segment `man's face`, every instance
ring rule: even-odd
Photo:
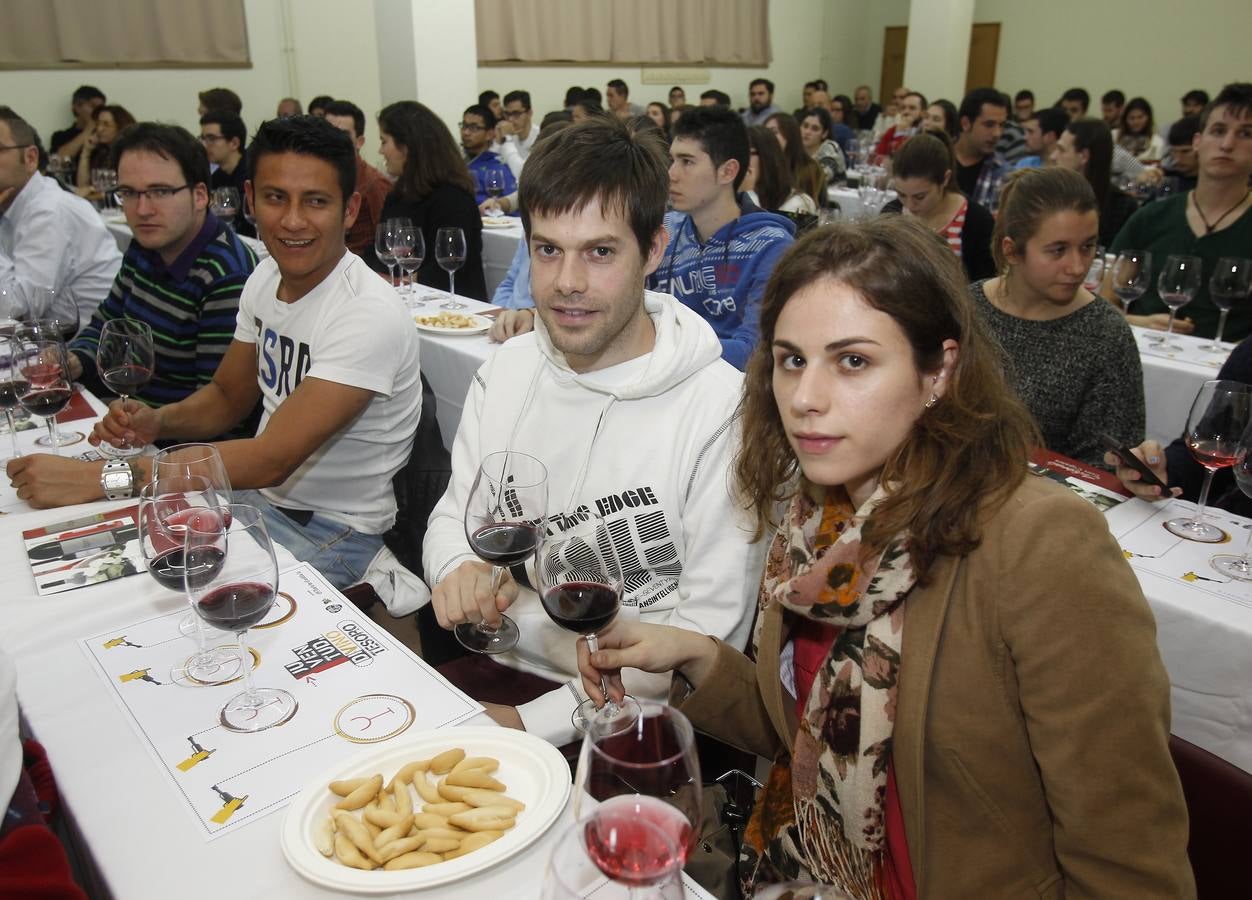
[[[528,135],[531,128],[533,115],[531,110],[526,108],[520,100],[512,100],[504,106],[504,114],[514,133],[524,136]]]
[[[854,105],[859,112],[864,112],[871,106],[871,92],[866,88],[859,88],[854,95]]]
[[[772,96],[765,85],[758,84],[751,87],[749,95],[751,109],[754,113],[758,113],[768,107],[772,101]]]
[[[345,252],[345,232],[355,221],[360,205],[360,195],[355,193],[345,203],[336,170],[332,164],[315,156],[291,152],[263,154],[256,162],[255,179],[245,184],[255,214],[258,231],[279,268],[282,280],[278,299],[289,301],[299,299],[320,283],[336,266]]]
[[[1051,160],[1052,164],[1082,173],[1085,169],[1088,151],[1080,151],[1076,149],[1074,135],[1068,131],[1063,132],[1053,147],[1051,154]]]
[[[898,109],[908,94],[908,89],[905,87],[900,87],[893,92],[892,101]]]
[[[360,150],[364,142],[363,135],[356,135],[355,122],[354,117],[350,115],[337,115],[329,114],[324,117],[326,121],[348,134],[354,145],[359,155]]]
[[[962,116],[961,122],[964,132],[962,136],[972,147],[975,151],[987,156],[993,153],[996,144],[1002,135],[1004,123],[1007,117],[1007,109],[990,104],[983,104],[977,118],[972,122]]]
[[[672,90],[669,95],[669,105],[672,107],[681,105],[685,105],[686,101],[685,95],[685,91],[680,88]]]
[[[659,228],[645,258],[622,211],[605,211],[596,197],[578,211],[555,215],[532,214],[529,239],[531,262],[531,289],[537,311],[553,343],[574,370],[582,373],[618,364],[650,351],[656,334],[643,306],[644,278],[658,267],[667,242],[665,230]]]
[[[1034,100],[1027,98],[1015,101],[1014,109],[1017,121],[1024,124],[1033,114],[1034,110]]]
[[[1224,104],[1211,111],[1203,131],[1198,134],[1194,141],[1198,159],[1198,168],[1201,177],[1246,180],[1252,171],[1252,113],[1235,114]]]
[[[1031,118],[1022,123],[1024,134],[1025,144],[1028,150],[1034,154],[1040,154],[1042,150],[1042,132],[1037,118]]]
[[[278,118],[292,117],[300,114],[299,108],[296,101],[288,99],[279,102],[276,112]]]
[[[609,108],[616,112],[622,109],[627,104],[627,97],[612,86],[606,87],[606,96]]]
[[[7,122],[0,121],[0,146],[15,148],[0,150],[0,192],[13,188],[20,192],[38,168],[38,150],[33,147],[14,147],[19,142],[15,140]]]
[[[91,121],[93,111],[104,104],[103,100],[99,98],[92,98],[94,99],[83,100],[71,103],[71,109],[76,121],[80,126],[84,126]]]
[[[486,150],[492,141],[494,133],[493,129],[488,129],[482,116],[478,114],[467,113],[463,115],[460,127],[461,142],[466,153],[472,156],[476,156]]]
[[[692,214],[709,206],[733,183],[737,168],[733,161],[725,162],[719,170],[698,140],[681,137],[672,141],[671,150],[672,163],[669,169],[671,202],[675,210]]]
[[[1199,116],[1203,111],[1205,104],[1192,100],[1184,100],[1182,103],[1182,113],[1183,117],[1192,116]]]
[[[235,139],[227,139],[222,135],[220,123],[202,124],[200,131],[200,138],[210,162],[220,165],[227,162],[233,152],[237,152]]]
[[[1086,113],[1080,101],[1076,100],[1062,100],[1061,105],[1069,117],[1071,121],[1081,118]]]
[[[1176,171],[1185,176],[1194,177],[1198,174],[1198,156],[1194,144],[1182,144],[1180,145],[1170,145],[1170,150],[1173,161],[1173,166]]]
[[[701,106],[714,106],[718,105],[717,99],[712,97],[701,97],[699,104]]]
[[[200,228],[208,201],[207,186],[202,183],[188,187],[186,177],[176,161],[145,150],[128,150],[122,154],[118,166],[118,186],[136,191],[149,191],[162,188],[172,191],[169,196],[156,201],[149,194],[123,204],[123,210],[128,224],[140,246],[158,253],[169,263],[190,243]]]
[[[921,98],[914,94],[910,94],[903,98],[899,103],[899,115],[901,120],[907,123],[908,127],[915,127],[919,124],[923,114],[923,109],[921,103]]]
[[[812,104],[812,99],[815,89],[810,86],[804,86],[802,93],[802,108],[811,108]]]
[[[812,105],[806,108],[828,107],[830,102],[827,92],[820,90],[814,90],[812,97]]]
[[[1103,121],[1111,128],[1118,127],[1123,108],[1123,106],[1119,104],[1111,102],[1102,102],[1101,107]]]

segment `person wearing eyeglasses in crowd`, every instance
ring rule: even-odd
[[[503,116],[496,125],[497,142],[492,149],[508,167],[515,178],[519,177],[524,164],[539,135],[540,125],[534,122],[530,94],[522,89],[507,92],[503,99]]]
[[[480,105],[472,105],[463,112],[459,127],[461,144],[470,173],[476,184],[476,202],[481,205],[488,200],[487,177],[493,171],[501,172],[504,180],[503,195],[512,194],[517,190],[516,180],[511,170],[492,149],[496,134],[497,118],[490,108]]]
[[[200,138],[211,164],[217,167],[211,171],[209,186],[210,192],[219,188],[231,187],[238,191],[239,203],[243,204],[248,170],[246,125],[239,115],[222,109],[211,109],[200,117]],[[256,237],[256,229],[241,215],[237,215],[231,225],[237,233],[251,237]]]

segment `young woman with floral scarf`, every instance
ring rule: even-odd
[[[746,894],[761,883],[798,879],[836,885],[857,898],[1188,898],[1196,893],[1187,858],[1187,809],[1168,753],[1169,687],[1156,645],[1153,619],[1131,571],[1097,510],[1054,483],[1026,475],[1026,457],[1039,438],[1030,416],[1006,385],[996,351],[977,320],[956,258],[919,225],[894,217],[860,226],[821,229],[804,238],[778,263],[763,300],[760,343],[747,369],[737,481],[762,530],[775,530],[761,585],[751,656],[694,632],[619,619],[602,637],[593,657],[579,644],[584,686],[597,701],[602,672],[616,698],[621,666],[676,673],[673,698],[698,728],[775,761],[748,827],[740,866]]]

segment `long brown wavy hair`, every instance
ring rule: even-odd
[[[918,373],[936,371],[942,366],[944,340],[955,339],[960,347],[942,399],[918,418],[909,437],[889,456],[879,477],[888,494],[862,530],[867,556],[882,551],[899,533],[908,535],[910,555],[921,582],[938,555],[965,555],[981,543],[981,517],[1004,502],[1024,478],[1029,451],[1042,444],[1034,420],[1005,382],[1000,353],[979,319],[957,258],[926,228],[903,217],[886,217],[855,226],[837,225],[815,230],[797,242],[776,266],[764,293],[760,319],[761,339],[748,363],[742,403],[743,440],[733,465],[739,492],[755,512],[758,538],[772,528],[776,507],[807,487],[783,427],[773,392],[773,341],[778,317],[791,296],[819,279],[831,278],[851,288],[870,306],[891,316],[909,341]]]

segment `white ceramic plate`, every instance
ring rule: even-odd
[[[569,765],[552,745],[528,733],[512,729],[488,726],[451,728],[417,733],[383,747],[370,749],[335,766],[313,780],[296,797],[287,811],[281,834],[282,849],[289,863],[307,880],[333,890],[361,894],[383,895],[432,887],[456,881],[502,862],[532,844],[556,822],[566,806],[571,788]],[[527,805],[517,817],[515,826],[500,839],[465,856],[423,868],[390,872],[357,870],[321,856],[313,844],[314,829],[339,799],[328,790],[329,781],[381,774],[387,782],[401,766],[413,760],[427,758],[453,747],[462,747],[469,756],[493,756],[501,762],[494,776],[508,786],[507,794]],[[420,798],[413,792],[415,811],[421,808]]]
[[[418,330],[434,334],[447,335],[474,335],[484,333],[491,327],[492,320],[480,315],[457,312],[475,321],[475,326],[463,328],[445,327],[424,324],[417,319],[421,317],[431,317],[437,315],[437,312],[420,313],[414,320]]]
[[[515,224],[520,226],[520,220],[505,216],[495,217],[491,217],[483,216],[482,223],[484,228],[507,228],[511,227]]]

